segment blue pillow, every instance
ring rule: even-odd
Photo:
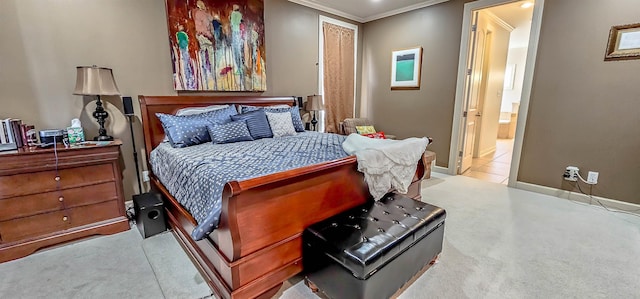
[[[231,116],[237,114],[235,107],[231,106],[226,108],[193,115],[178,116],[160,113],[155,114],[160,120],[168,140],[174,148],[181,148],[202,143],[212,141],[207,129],[207,125],[231,122]]]
[[[245,113],[231,116],[232,121],[245,121],[249,131],[253,139],[255,140],[263,138],[272,138],[273,134],[270,128],[268,120],[265,112],[262,108],[258,110],[252,111]]]
[[[243,141],[250,141],[254,140],[251,136],[247,127],[246,122],[241,120],[239,121],[233,121],[228,123],[222,124],[216,124],[207,126],[210,135],[213,142],[217,144],[238,142]]]
[[[304,124],[301,119],[300,112],[298,107],[282,108],[266,108],[251,106],[241,106],[242,113],[251,111],[260,110],[264,110],[267,112],[278,113],[291,112],[291,116],[294,128],[295,128],[296,132],[304,132]]]

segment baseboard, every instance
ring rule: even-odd
[[[480,151],[478,157],[482,157],[487,155],[496,151],[496,146],[491,146],[493,147],[488,148],[481,152]],[[475,156],[474,158],[476,158]]]
[[[600,206],[594,199],[599,201],[608,208],[623,211],[625,211],[640,215],[640,205],[602,197],[594,196],[590,197],[590,196],[580,193],[544,186],[528,183],[518,181],[516,184],[516,188],[561,198],[580,202],[593,205]]]
[[[432,166],[432,171],[445,174],[449,174],[449,169],[445,167],[437,166]]]

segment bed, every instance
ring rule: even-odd
[[[369,195],[361,173],[356,171],[357,164],[355,156],[346,157],[238,181],[231,181],[224,183],[218,227],[202,239],[196,241],[191,235],[198,223],[193,215],[181,205],[155,175],[151,174],[151,188],[163,195],[168,221],[176,238],[194,263],[214,293],[223,298],[270,298],[279,290],[285,280],[302,271],[302,231],[308,226],[365,202]],[[262,106],[285,104],[295,106],[294,97],[228,96],[139,96],[144,134],[146,158],[149,165],[151,151],[160,145],[164,138],[164,131],[156,113],[172,114],[183,107],[200,107],[215,104],[228,104]],[[408,196],[420,200],[420,183],[425,173],[423,164],[420,160]]]

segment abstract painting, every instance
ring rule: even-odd
[[[174,85],[175,90],[204,91],[266,91],[266,75],[264,33],[264,0],[166,0]]]
[[[393,90],[420,89],[420,79],[422,63],[421,64],[422,52],[422,47],[417,47],[415,48],[392,51],[392,61],[391,84],[391,89]]]

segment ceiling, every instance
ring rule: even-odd
[[[363,23],[425,7],[449,1],[450,0],[349,0],[288,0],[292,2],[343,17],[352,20]],[[526,2],[534,3],[534,0],[523,0],[486,9],[501,19],[512,27],[518,27],[531,20],[533,7],[525,8],[521,8],[521,5]]]
[[[433,5],[449,1],[450,0],[358,0],[289,0],[289,1],[349,19],[362,23],[364,23],[378,19]]]
[[[526,8],[522,8],[521,5],[526,2],[533,3],[535,2],[531,0],[527,1],[520,1],[493,7],[486,9],[502,20],[507,23],[514,28],[524,25],[532,20],[533,6]]]

